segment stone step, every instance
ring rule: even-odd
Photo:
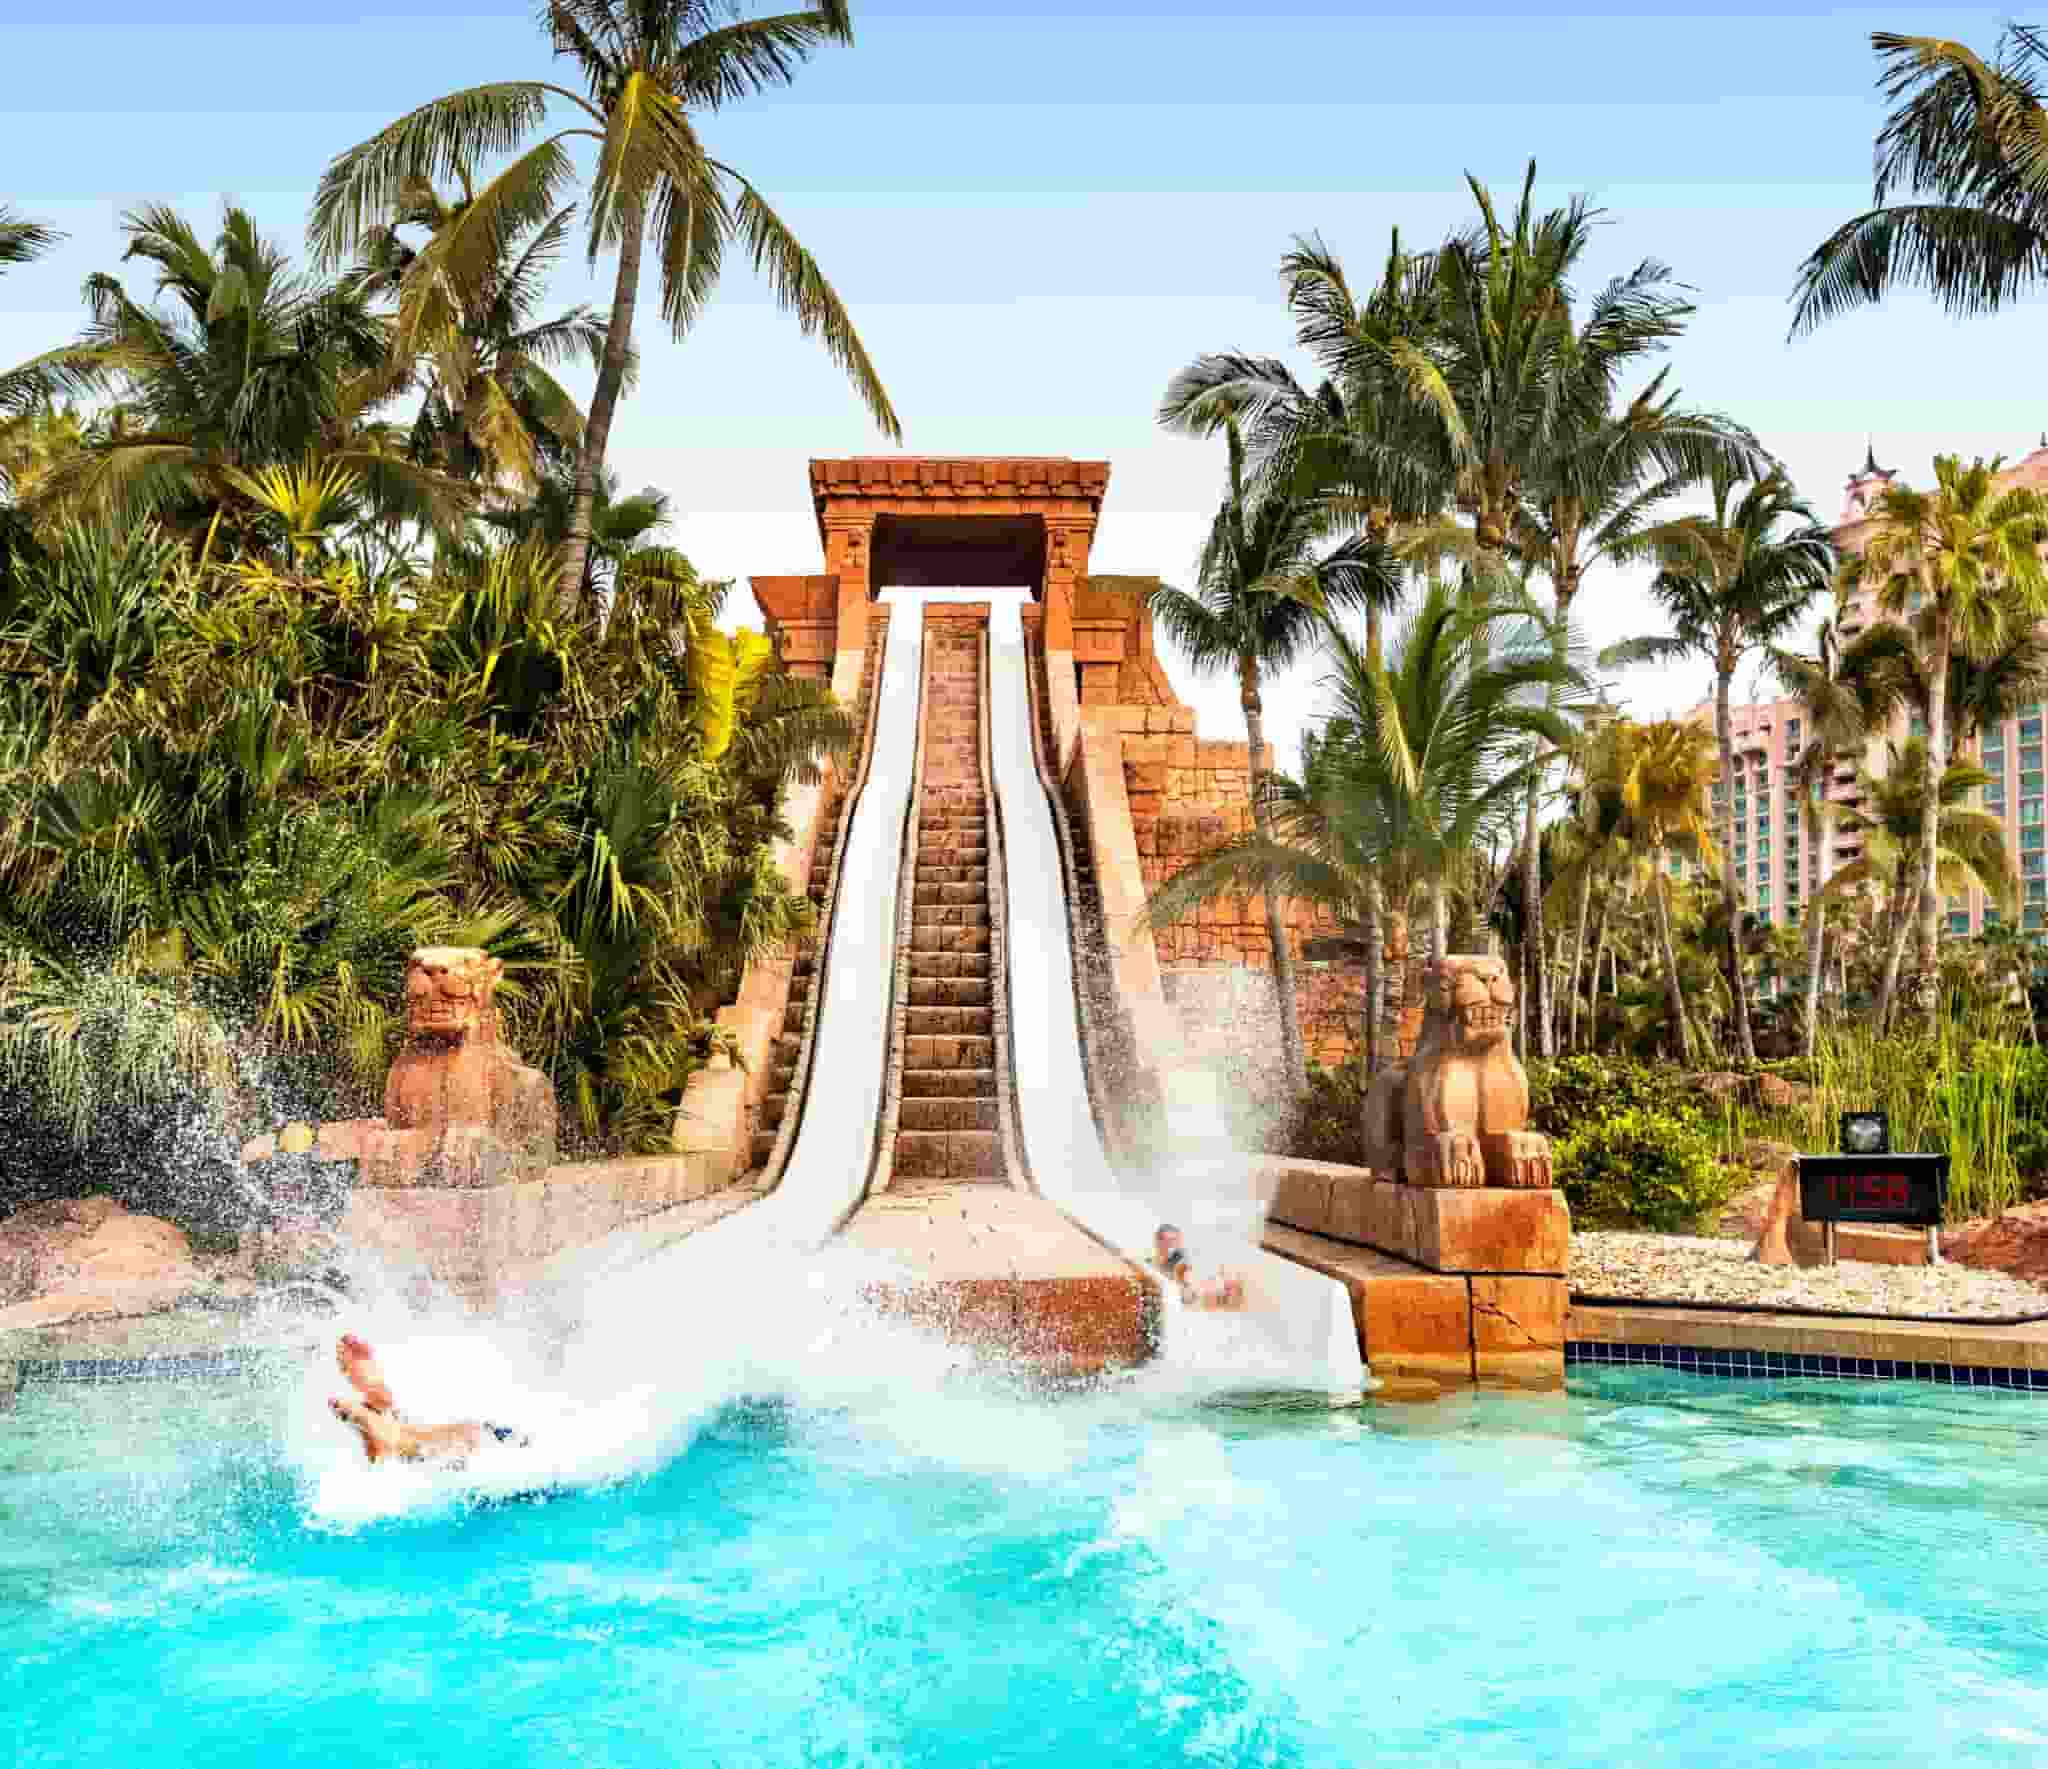
[[[787,1089],[769,1092],[761,1102],[759,1126],[778,1129],[786,1109],[789,1096]]]
[[[914,883],[913,903],[918,906],[956,906],[985,905],[987,898],[986,883],[927,882],[921,878]]]
[[[913,947],[910,956],[909,973],[911,977],[970,978],[988,979],[991,974],[991,961],[988,952],[967,952],[933,951]]]
[[[987,929],[990,920],[987,902],[984,898],[969,902],[930,902],[915,899],[913,919],[913,936],[917,926],[924,924]]]
[[[905,1008],[907,1036],[968,1035],[988,1036],[992,1034],[992,1009],[985,1006],[939,1006],[910,1005]]]
[[[753,1165],[764,1166],[772,1155],[778,1133],[773,1129],[755,1129],[751,1141],[751,1150]]]
[[[993,1130],[957,1130],[939,1131],[899,1130],[896,1140],[892,1183],[898,1179],[942,1179],[1001,1182],[1006,1175],[1000,1139]]]
[[[913,922],[911,948],[914,965],[918,954],[932,952],[968,954],[987,954],[992,934],[985,917],[980,925],[920,919]]]
[[[915,1070],[993,1070],[993,1040],[990,1034],[912,1034],[905,1035],[904,1072]]]
[[[990,1003],[991,982],[988,978],[920,976],[913,972],[909,979],[909,1004],[914,1007],[987,1007]]]
[[[953,863],[941,848],[936,858],[919,857],[914,880],[919,884],[959,884],[972,886],[985,896],[988,882],[987,867]]]
[[[995,1131],[997,1127],[997,1099],[991,1095],[979,1097],[905,1097],[899,1107],[899,1132]]]
[[[940,1068],[914,1069],[906,1067],[902,1073],[902,1093],[904,1100],[941,1098],[954,1099],[995,1098],[995,1076],[992,1068]]]

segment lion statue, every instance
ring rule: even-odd
[[[502,962],[475,948],[428,947],[412,953],[405,973],[407,1038],[388,1075],[382,1119],[288,1126],[282,1134],[261,1136],[242,1149],[247,1162],[316,1149],[325,1159],[358,1161],[363,1184],[476,1183],[491,1174],[542,1169],[555,1158],[558,1123],[554,1090],[548,1079],[500,1041],[494,995],[503,971]]]
[[[507,1144],[524,1148],[543,1142],[551,1151],[557,1129],[555,1097],[548,1079],[500,1041],[494,995],[503,971],[502,962],[474,948],[430,947],[413,952],[406,971],[407,1039],[388,1076],[384,1101],[384,1121],[393,1130],[485,1125]]]
[[[1431,965],[1425,980],[1424,1017],[1419,1041],[1410,1062],[1384,1071],[1373,1081],[1364,1110],[1368,1165],[1377,1173],[1423,1187],[1551,1187],[1552,1173],[1548,1139],[1528,1130],[1528,1082],[1509,1041],[1510,1017],[1516,1001],[1515,986],[1501,958],[1458,954]]]

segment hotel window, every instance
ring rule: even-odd
[[[2038,713],[2018,720],[2018,732],[2020,741],[2024,743],[2039,743],[2042,737],[2042,719]]]
[[[2037,742],[2023,743],[2019,753],[2019,765],[2022,770],[2040,770],[2043,765],[2041,745]]]
[[[2048,873],[2048,856],[2039,851],[2022,855],[2022,870],[2026,875],[2031,876]]]
[[[2044,775],[2040,770],[2029,772],[2022,772],[2020,776],[2020,789],[2023,794],[2040,793],[2044,791]]]
[[[1759,858],[1767,861],[1771,853],[1771,843],[1768,835],[1759,835],[1756,846],[1756,850]]]
[[[2020,800],[2020,820],[2023,825],[2038,824],[2043,821],[2043,797],[2037,796]]]
[[[1967,911],[1952,912],[1949,918],[1949,931],[1955,935],[1963,935],[1969,932],[1969,916]]]
[[[2023,927],[2028,930],[2038,930],[2048,923],[2048,915],[2041,906],[2028,905],[2024,912]]]
[[[1906,605],[1906,609],[1909,614],[1916,612],[1923,606],[1923,592],[1914,591],[1909,593]]]
[[[1987,905],[1984,913],[1983,926],[1987,930],[1997,927],[2001,920],[1999,912],[1994,906]]]
[[[1795,900],[1787,904],[1785,914],[1785,921],[1788,926],[1797,926],[1800,919],[1800,906]]]
[[[2048,901],[2048,877],[2030,878],[2026,884],[2026,899],[2031,902]]]
[[[1927,733],[1927,727],[1925,719],[1920,715],[1914,714],[1910,722],[1910,735],[1917,737],[1925,737]]]
[[[2044,830],[2041,825],[2030,826],[2021,830],[2021,846],[2023,850],[2042,850],[2048,843],[2044,843]]]

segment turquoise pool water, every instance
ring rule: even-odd
[[[9,1763],[29,1766],[544,1765],[1496,1765],[2039,1765],[2048,1753],[2048,1407],[2030,1396],[1891,1385],[1717,1383],[1668,1372],[1579,1371],[1569,1400],[1513,1398],[1330,1415],[1149,1406],[1132,1396],[958,1408],[942,1397],[906,1414],[727,1405],[651,1474],[532,1502],[440,1503],[348,1527],[320,1515],[309,1476],[274,1432],[278,1397],[260,1386],[29,1388],[0,1426],[0,1722]]]

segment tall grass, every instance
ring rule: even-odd
[[[1719,1127],[1725,1155],[1732,1156],[1752,1137],[1786,1141],[1807,1152],[1832,1152],[1838,1145],[1840,1114],[1855,1110],[1883,1110],[1888,1116],[1892,1147],[1899,1152],[1946,1152],[1951,1156],[1948,1214],[1951,1220],[1993,1214],[2025,1200],[2032,1175],[2017,1156],[2032,1157],[2041,1142],[2040,1126],[2028,1130],[2026,1080],[2043,1058],[2018,1042],[2011,1013],[1948,1002],[1928,1032],[1882,1035],[1866,1024],[1823,1028],[1810,1069],[1801,1064],[1787,1074],[1810,1083],[1810,1100],[1794,1108],[1765,1111],[1728,1101],[1721,1110]]]

